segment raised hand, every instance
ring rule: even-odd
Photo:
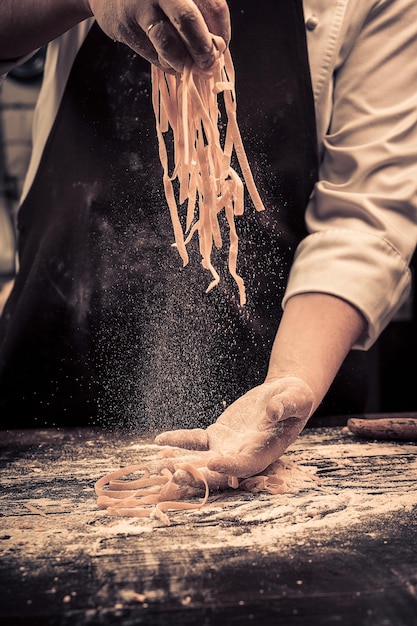
[[[86,0],[96,20],[105,33],[113,39],[125,43],[139,54],[164,70],[181,72],[186,61],[190,56],[200,69],[207,69],[214,63],[215,55],[212,35],[221,36],[227,44],[230,38],[229,12],[226,0],[115,0],[111,3],[100,0]]]

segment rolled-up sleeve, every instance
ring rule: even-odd
[[[332,113],[328,131],[322,139],[319,179],[307,209],[306,222],[310,235],[298,246],[284,301],[297,294],[311,292],[327,293],[345,299],[361,311],[368,323],[366,332],[355,347],[369,348],[408,296],[411,282],[409,263],[417,242],[417,7],[412,0],[386,0],[372,3],[369,13],[357,29],[347,29],[347,37],[341,45],[338,64],[333,75],[332,90]]]

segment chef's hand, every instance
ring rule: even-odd
[[[204,70],[208,68],[215,62],[215,52],[212,35],[220,36],[227,44],[230,38],[230,23],[228,6],[226,0],[115,0],[108,2],[101,0],[85,0],[88,4],[91,12],[104,32],[113,39],[125,43],[136,52],[164,70],[182,71],[187,58],[191,57],[197,66]]]
[[[165,445],[196,450],[208,451],[205,462],[210,486],[215,486],[217,474],[218,486],[224,486],[226,476],[244,478],[258,474],[279,458],[300,433],[311,414],[314,400],[312,391],[305,381],[298,378],[280,378],[262,384],[252,389],[229,406],[215,422],[206,429],[175,430],[162,433],[155,438],[157,445]],[[205,459],[202,453],[201,462]]]

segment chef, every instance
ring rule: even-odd
[[[2,1],[0,8],[0,55],[3,74],[49,42],[44,81],[35,115],[33,152],[18,218],[19,271],[2,317],[0,333],[0,404],[3,423],[33,426],[85,423],[162,430],[156,442],[209,451],[208,471],[246,477],[260,471],[285,452],[313,414],[330,401],[326,410],[357,410],[360,352],[369,348],[410,293],[409,263],[416,244],[417,154],[417,10],[412,0],[294,0],[229,0],[40,0]],[[234,282],[224,270],[218,287],[205,294],[209,279],[199,260],[198,241],[190,241],[190,263],[182,268],[175,246],[164,194],[151,104],[150,62],[170,73],[180,73],[189,58],[203,71],[214,63],[213,33],[229,44],[235,64],[239,126],[265,211],[256,213],[247,197],[244,217],[236,219],[240,243],[239,268],[246,284],[248,303],[240,307]],[[217,252],[216,265],[226,267],[227,245]],[[331,394],[344,370],[346,380],[333,401]]]

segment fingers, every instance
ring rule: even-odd
[[[203,475],[206,480],[210,490],[223,490],[228,488],[228,476],[208,469],[207,467],[199,467],[199,472]],[[201,488],[201,483],[193,478],[190,473],[181,469],[175,471],[173,477],[175,482],[182,486],[189,486],[197,488]]]
[[[155,51],[158,60],[157,63],[163,69],[173,69],[178,72],[182,72],[188,56],[186,48],[184,44],[179,37],[175,28],[166,17],[155,19],[150,22],[146,28],[147,36]]]
[[[230,13],[228,5],[225,0],[194,0],[195,3],[203,16],[209,31],[214,35],[221,37],[228,46],[231,36],[231,32]]]
[[[118,30],[123,41],[137,52],[163,69],[173,69],[178,72],[182,72],[187,59],[191,58],[201,70],[208,69],[215,61],[215,49],[212,35],[220,35],[228,41],[230,34],[230,23],[226,0],[203,0],[200,7],[192,0],[163,0],[153,1],[145,0],[141,3],[131,0],[125,0]]]
[[[177,449],[172,457],[165,457],[154,463],[155,470],[160,472],[165,468],[170,470],[173,474],[175,482],[180,485],[194,487],[198,489],[202,487],[201,481],[197,480],[187,470],[177,468],[184,464],[193,465],[205,478],[210,489],[224,489],[228,487],[228,475],[213,471],[208,468],[208,464],[210,460],[215,454],[207,450],[197,452],[194,454],[190,453],[183,454]],[[160,439],[165,439],[159,435],[156,439],[158,444]],[[167,433],[169,437],[171,433]],[[174,433],[179,431],[173,431]]]
[[[146,3],[135,10],[133,15],[126,14],[119,24],[117,38],[125,43],[136,52],[164,71],[173,72],[181,72],[184,68],[187,52],[184,44],[180,39],[176,30],[164,13],[156,6]]]
[[[154,12],[151,8],[153,5],[149,2],[137,3],[136,0],[116,0],[110,3],[99,0],[89,0],[90,8],[100,28],[112,39],[123,43],[127,45],[133,50],[151,62],[160,66],[158,55],[153,45],[147,36],[146,31],[147,26],[151,23],[152,19],[156,20],[164,16],[161,11],[156,17]]]
[[[214,456],[207,461],[207,465],[208,469],[214,472],[228,476],[243,478],[251,477],[260,473],[267,467],[277,460],[285,451],[289,444],[288,438],[277,439],[272,442],[266,443],[264,447],[257,447],[255,448],[250,445],[246,446],[244,450],[231,453],[221,456]],[[299,434],[297,429],[297,433],[294,438]]]
[[[177,33],[178,50],[175,49],[174,41],[167,38],[169,31],[168,23],[166,24],[164,33],[162,25],[159,31],[151,30],[150,35],[151,40],[160,56],[172,64],[175,55],[181,51],[186,51],[197,66],[204,70],[212,66],[215,60],[215,49],[213,45],[212,34],[219,35],[228,39],[230,35],[229,24],[229,17],[227,5],[223,0],[206,0],[198,4],[192,0],[159,0],[159,6]]]
[[[98,0],[89,0],[90,8],[103,31],[111,38],[126,44],[139,54],[166,71],[182,72],[187,59],[191,58],[194,63],[203,70],[208,69],[214,63],[216,56],[213,35],[220,37],[228,44],[230,37],[230,17],[226,0],[146,0],[119,0],[109,3]]]
[[[297,434],[299,430],[295,424],[290,421],[285,421],[279,428],[279,433],[272,436],[265,432],[262,437],[258,432],[257,436],[249,435],[247,441],[235,449],[230,449],[222,454],[214,455],[207,460],[207,466],[210,470],[228,475],[242,478],[252,476],[260,472],[281,456],[289,445],[289,441],[296,437],[295,433],[293,437],[294,427]]]
[[[222,475],[226,477],[231,476],[242,478],[249,477],[262,471],[269,463],[264,463],[260,458],[256,458],[252,455],[248,454],[238,454],[234,455],[226,455],[213,458],[208,461],[208,469],[213,472]]]
[[[202,429],[177,429],[179,430],[167,431],[160,434],[155,438],[155,443],[158,445],[164,445],[195,450],[207,450],[209,447],[207,432]]]

